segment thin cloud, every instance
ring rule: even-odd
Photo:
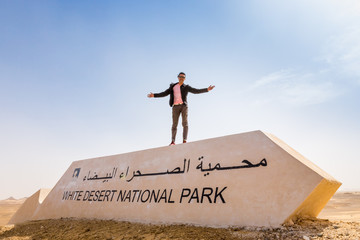
[[[323,80],[325,76],[323,75],[327,75],[327,71],[322,71],[318,73],[302,73],[293,69],[284,69],[279,71],[271,73],[257,80],[249,89],[252,93],[255,93],[258,98],[257,103],[273,103],[297,105],[311,105],[326,102],[343,93],[332,81]]]
[[[252,88],[256,88],[271,84],[275,84],[278,82],[283,82],[284,80],[293,78],[294,76],[291,72],[290,70],[281,70],[277,72],[274,72],[263,77],[257,81],[255,83],[252,87]]]
[[[355,82],[360,83],[360,29],[353,27],[349,27],[343,34],[331,37],[325,45],[323,49],[324,54],[321,58],[321,60],[325,61],[333,71],[339,71],[346,76],[351,79],[355,79]]]

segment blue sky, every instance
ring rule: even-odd
[[[360,5],[356,0],[274,1],[139,1],[30,1],[2,0],[0,4],[0,123],[1,199],[13,196],[17,198],[29,196],[40,188],[52,188],[73,161],[168,145],[170,141],[171,109],[168,105],[168,98],[148,99],[146,94],[165,90],[181,70],[187,73],[186,83],[198,88],[217,85],[213,91],[206,94],[189,96],[189,141],[198,140],[256,130],[273,133],[344,184],[340,190],[360,190],[359,118],[360,86]]]

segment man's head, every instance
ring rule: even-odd
[[[185,82],[186,74],[184,72],[180,72],[178,75],[178,78],[180,85],[183,84],[184,80]]]

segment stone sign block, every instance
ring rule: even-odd
[[[24,222],[30,220],[34,218],[34,215],[40,207],[43,201],[51,190],[52,189],[41,189],[28,198],[26,200],[12,217],[9,221],[8,225],[9,224],[14,224]]]
[[[341,184],[329,175],[273,135],[258,131],[245,133],[140,151],[73,162],[66,172],[44,200],[27,220],[67,218],[111,219],[115,220],[148,223],[174,224],[178,223],[220,227],[237,226],[267,226],[276,227],[286,222],[301,217],[316,217]]]

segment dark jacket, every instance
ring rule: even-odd
[[[181,94],[182,99],[184,104],[187,105],[187,94],[190,92],[196,94],[208,92],[208,89],[206,88],[201,89],[197,89],[185,84],[184,84],[180,86]],[[154,97],[164,97],[170,94],[170,98],[169,103],[170,107],[172,107],[174,102],[174,97],[173,88],[177,83],[172,83],[168,89],[163,92],[159,93],[154,93]]]

